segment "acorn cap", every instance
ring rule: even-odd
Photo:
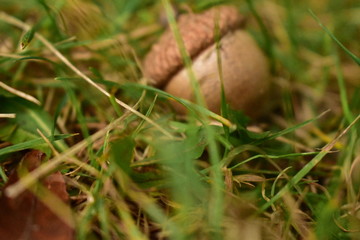
[[[205,49],[215,43],[215,23],[218,21],[219,32],[222,37],[227,33],[242,27],[245,25],[245,18],[239,14],[236,8],[231,6],[219,6],[221,7],[212,8],[200,14],[188,14],[180,16],[177,24],[187,52],[192,59],[196,57]],[[171,30],[169,28],[152,48],[145,58],[144,63],[144,74],[153,85],[160,87],[164,86],[168,80],[180,70],[183,68],[183,61],[175,38]]]

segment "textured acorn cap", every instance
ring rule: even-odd
[[[193,59],[201,53],[205,49],[215,43],[215,24],[217,20],[219,31],[221,37],[229,32],[242,27],[245,25],[245,18],[239,14],[236,8],[231,6],[219,6],[221,7],[212,8],[200,14],[188,14],[180,16],[177,24],[186,49],[190,57]],[[149,79],[150,83],[156,86],[161,87],[165,85],[169,79],[179,71],[183,66],[182,57],[173,34],[169,28],[154,46],[145,58],[144,63],[144,76]]]

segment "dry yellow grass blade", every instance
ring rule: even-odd
[[[16,116],[16,114],[12,113],[8,113],[10,114],[0,114],[0,118],[15,118]]]
[[[53,46],[53,44],[48,41],[45,37],[38,33],[34,33],[34,37],[41,41],[48,49],[76,74],[82,78],[88,83],[94,87],[110,99],[111,95],[99,85],[92,80],[85,74],[76,67],[61,53]],[[120,106],[136,115],[155,127],[165,135],[171,138],[173,137],[170,133],[163,128],[152,120],[117,98],[114,99]],[[21,21],[14,17],[9,15],[4,12],[0,12],[0,20],[20,28],[26,31],[30,30],[31,26]]]
[[[113,122],[106,126],[106,127],[91,135],[89,139],[85,139],[81,141],[64,152],[56,156],[43,164],[30,173],[21,178],[20,180],[6,189],[5,194],[9,197],[15,197],[25,190],[30,186],[35,183],[38,179],[52,171],[61,164],[66,161],[76,164],[80,166],[91,174],[95,176],[99,176],[99,172],[95,169],[89,166],[85,163],[80,161],[76,161],[71,157],[73,156],[87,146],[89,142],[93,142],[104,136],[106,132],[110,131],[118,126],[123,121],[124,117],[120,117]]]
[[[39,105],[41,104],[39,100],[30,95],[13,88],[7,85],[1,81],[0,82],[0,87],[11,93],[20,97],[36,104]]]

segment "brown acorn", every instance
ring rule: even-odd
[[[220,6],[208,10],[202,13],[181,15],[178,20],[178,27],[186,49],[192,60],[192,67],[208,108],[214,112],[219,113],[221,105],[221,86],[217,54],[220,54],[222,75],[223,77],[226,100],[232,109],[241,110],[252,118],[262,115],[270,83],[269,69],[267,60],[251,36],[244,28],[245,18],[239,14],[236,8],[229,6]],[[150,84],[163,89],[172,95],[193,101],[194,96],[188,76],[182,60],[180,52],[172,32],[168,29],[153,47],[144,60],[144,74]],[[186,113],[186,108],[175,101],[174,106],[177,112],[181,114]],[[218,24],[218,34],[220,34],[220,48],[217,52],[216,45],[215,24]]]

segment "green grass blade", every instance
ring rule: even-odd
[[[322,24],[320,20],[311,9],[308,9],[308,10],[311,15],[324,31],[340,46],[359,66],[360,64],[360,58],[358,57],[345,47],[332,33],[327,27]]]
[[[308,124],[317,120],[322,117],[330,111],[331,110],[327,110],[316,117],[312,119],[310,119],[299,124],[297,124],[291,127],[275,133],[268,136],[264,138],[254,142],[251,144],[257,145],[265,141],[267,141],[272,140],[284,135],[292,132],[299,128],[300,128]]]
[[[341,104],[343,111],[344,115],[348,123],[352,122],[354,118],[353,114],[351,112],[348,100],[346,86],[343,74],[341,70],[340,61],[339,57],[336,50],[334,50],[335,54],[334,55],[336,68],[338,87],[339,85],[340,95]]]
[[[0,149],[0,156],[3,155],[23,150],[28,149],[36,148],[38,145],[46,143],[44,142],[46,141],[42,138],[38,138],[17,144],[7,147]],[[65,139],[77,135],[75,134],[59,134],[61,135],[56,135],[52,137],[49,137],[47,138],[51,141],[57,141]]]
[[[253,15],[254,15],[255,19],[259,25],[265,41],[264,43],[265,45],[265,49],[264,49],[271,61],[270,62],[271,66],[270,66],[272,73],[275,69],[275,61],[273,41],[271,36],[264,23],[262,19],[256,10],[253,4],[253,0],[246,0],[246,2],[249,8]]]
[[[289,158],[293,158],[303,156],[307,156],[319,154],[319,152],[307,152],[305,153],[294,153],[279,155],[266,155],[262,154],[256,155],[245,160],[231,167],[230,168],[230,169],[234,169],[244,164],[256,159],[261,158],[276,159]]]
[[[183,105],[189,110],[193,112],[198,112],[203,115],[214,119],[231,128],[234,127],[232,123],[227,119],[219,115],[212,112],[206,108],[202,107],[187,100],[176,97],[168,93],[157,88],[145,85],[136,83],[132,83],[128,82],[118,86],[122,89],[124,89],[131,88],[136,89],[136,88],[145,90],[158,94],[159,96],[160,97],[168,99],[172,99],[178,102]]]
[[[35,27],[33,27],[25,33],[21,39],[20,42],[21,49],[24,50],[29,44],[33,38],[34,36],[35,31]]]
[[[322,160],[325,155],[327,155],[334,146],[339,139],[346,134],[357,121],[360,120],[360,114],[341,134],[328,144],[308,163],[282,188],[274,197],[269,200],[271,201],[269,201],[259,208],[258,213],[260,213],[264,212],[264,211],[278,200],[288,191],[293,187],[306,175]]]
[[[208,204],[209,211],[208,216],[208,223],[213,232],[211,235],[211,239],[223,239],[223,234],[221,224],[223,222],[224,208],[224,196],[223,192],[224,188],[223,176],[221,168],[215,167],[212,172],[211,177],[211,182],[212,180],[210,198]],[[175,20],[173,10],[170,4],[169,0],[162,0],[169,22],[169,24],[174,36],[183,61],[188,75],[195,98],[195,102],[204,108],[206,105],[204,97],[201,93],[200,89],[200,85],[196,78],[194,71],[192,69],[192,60],[188,54]],[[215,138],[215,133],[211,127],[209,127],[209,121],[206,115],[203,115],[201,112],[196,114],[204,124],[203,123],[204,130],[208,144],[208,150],[210,162],[212,165],[216,165],[220,162],[219,151]]]

